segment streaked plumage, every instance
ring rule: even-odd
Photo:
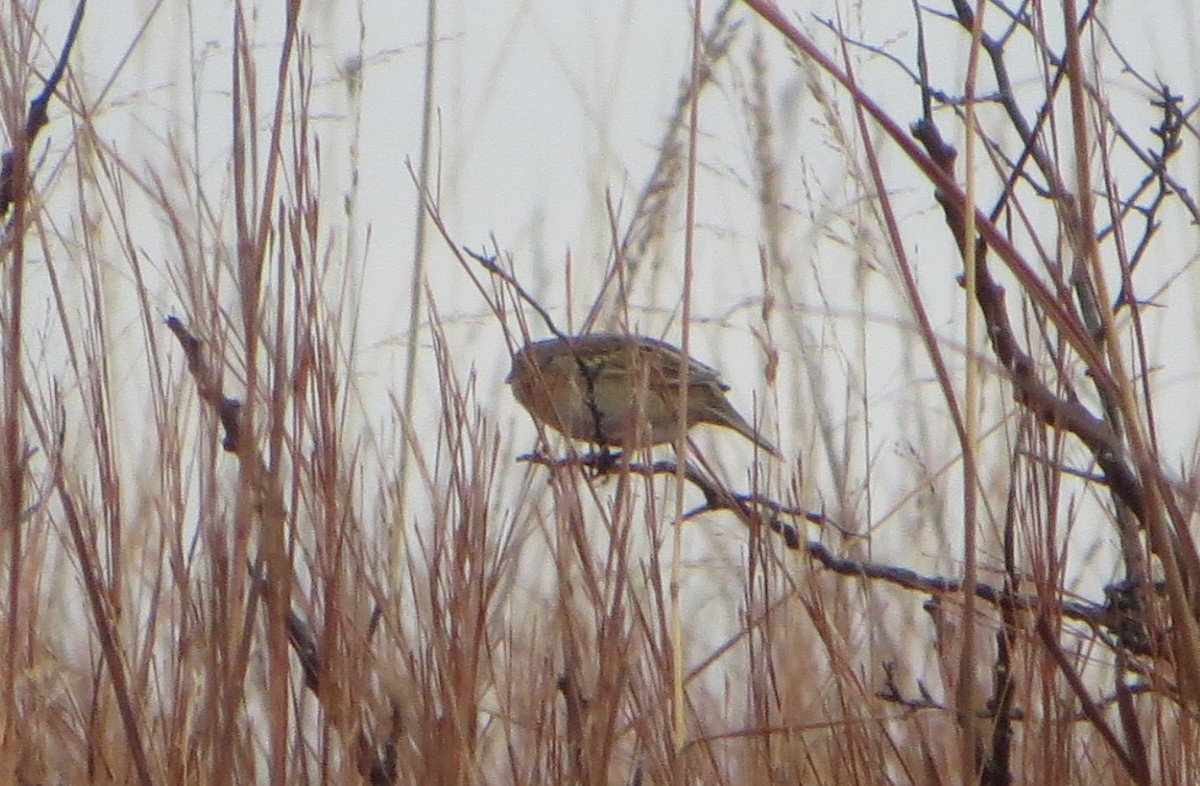
[[[664,342],[642,336],[604,333],[531,342],[513,355],[512,369],[507,379],[518,401],[541,423],[577,440],[605,446],[637,448],[676,440],[681,371],[685,373],[688,390],[688,428],[703,422],[730,428],[778,457],[777,449],[763,437],[731,406],[724,393],[728,388],[716,370],[682,354],[680,350]]]

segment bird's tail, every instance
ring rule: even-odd
[[[713,417],[711,422],[731,429],[745,437],[776,458],[782,458],[781,453],[775,445],[763,436],[739,413],[726,401],[724,401],[725,406],[713,408]]]

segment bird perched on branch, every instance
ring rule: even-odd
[[[716,370],[685,355],[673,345],[644,336],[600,333],[530,342],[513,355],[511,371],[507,379],[517,400],[538,422],[571,438],[607,447],[638,448],[677,440],[682,384],[687,384],[687,428],[704,422],[732,429],[777,457],[780,452],[760,434],[731,406],[724,393],[728,388]]]

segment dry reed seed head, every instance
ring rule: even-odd
[[[731,428],[776,456],[779,452],[736,411],[724,395],[728,387],[715,369],[687,356],[670,344],[642,336],[604,333],[531,342],[515,353],[508,380],[518,401],[538,422],[571,438],[613,447],[639,447],[677,440],[681,384],[686,380],[688,395],[687,427],[703,422]]]

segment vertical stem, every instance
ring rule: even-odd
[[[975,203],[975,89],[986,0],[977,0],[973,23],[965,88],[965,128],[964,151],[965,181],[964,241],[963,246],[966,287],[965,331],[966,336],[965,422],[966,434],[963,456],[964,530],[963,549],[964,553],[962,642],[956,691],[956,711],[961,730],[961,770],[964,782],[976,783],[978,733],[975,715],[975,624],[977,573],[977,533],[978,527],[976,446],[979,423],[978,400],[978,305],[975,297],[977,274],[975,211],[971,208]]]
[[[683,669],[682,613],[679,595],[682,558],[683,506],[688,445],[688,390],[687,377],[690,372],[690,297],[693,263],[697,158],[699,84],[703,58],[701,21],[702,0],[695,0],[693,14],[692,69],[690,79],[692,86],[690,93],[686,204],[684,247],[684,273],[682,289],[681,354],[677,424],[674,530],[669,592],[671,609],[673,714],[673,739],[676,756],[676,782],[682,782],[681,754],[685,743],[686,735]]]
[[[422,115],[421,148],[418,187],[427,197],[418,200],[413,251],[413,264],[410,279],[409,319],[404,372],[406,376],[402,408],[401,439],[398,498],[401,524],[405,521],[406,496],[415,392],[416,370],[415,366],[422,301],[424,260],[427,242],[427,219],[426,198],[436,203],[437,196],[429,185],[432,155],[433,89],[435,80],[437,23],[436,14],[436,0],[429,0],[427,6],[426,49]],[[392,528],[396,540],[392,548],[395,564],[404,564],[404,526]]]
[[[24,385],[21,360],[21,332],[23,297],[23,237],[25,226],[25,183],[27,175],[24,134],[17,133],[14,141],[12,179],[12,219],[3,230],[11,241],[12,256],[7,266],[7,280],[4,288],[8,295],[7,318],[0,327],[0,352],[3,356],[2,395],[2,432],[0,436],[0,529],[10,536],[7,594],[3,621],[7,628],[4,644],[3,706],[6,710],[15,707],[15,675],[25,660],[19,656],[21,630],[21,569],[23,558],[22,525],[24,463],[21,443],[20,412],[20,391]],[[10,733],[5,733],[0,741],[0,753],[11,753]]]

